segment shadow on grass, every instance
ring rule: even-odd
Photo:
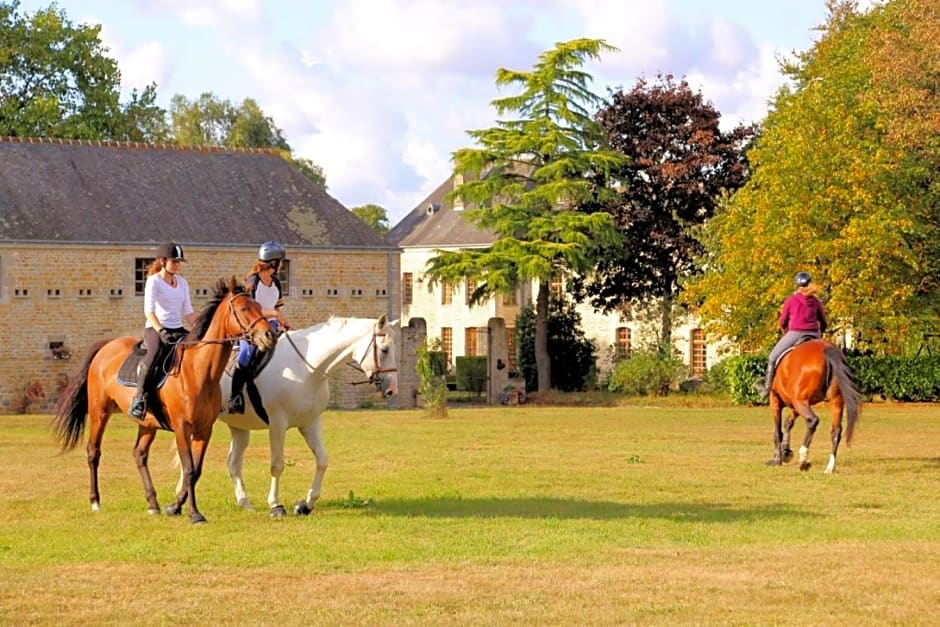
[[[813,518],[820,515],[783,504],[741,508],[719,503],[702,504],[679,503],[630,504],[605,501],[585,501],[557,498],[478,498],[438,497],[436,498],[370,501],[365,509],[369,514],[414,517],[452,518],[537,518],[607,520],[625,518],[641,518],[709,522],[751,521],[800,517]],[[331,508],[340,504],[333,502],[324,505]]]

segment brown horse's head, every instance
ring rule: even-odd
[[[271,350],[276,343],[276,335],[270,324],[263,315],[260,304],[252,298],[233,276],[227,280],[219,279],[215,286],[213,294],[193,325],[187,340],[197,342],[205,338],[218,312],[222,327],[217,333],[222,338],[239,338],[248,339],[261,351]]]

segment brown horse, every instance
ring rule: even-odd
[[[134,456],[143,483],[150,514],[159,514],[160,510],[147,463],[150,448],[158,429],[163,428],[154,409],[167,418],[175,439],[185,478],[173,504],[167,507],[167,514],[180,515],[184,503],[188,501],[191,522],[205,522],[205,517],[197,510],[195,486],[201,474],[204,457],[214,424],[222,406],[220,380],[232,350],[232,343],[240,338],[250,339],[262,352],[275,346],[276,335],[262,313],[261,306],[232,278],[227,282],[220,279],[210,300],[199,315],[187,337],[177,345],[174,366],[163,386],[156,392],[151,392],[148,412],[139,423]],[[87,459],[90,472],[90,501],[94,512],[100,509],[98,475],[102,438],[111,414],[126,411],[132,400],[136,390],[117,381],[119,369],[139,339],[132,336],[96,342],[89,350],[78,373],[64,391],[58,403],[52,426],[64,452],[74,449],[82,438],[87,415],[90,419]]]
[[[800,471],[809,470],[808,451],[820,419],[812,410],[812,405],[825,401],[829,403],[831,415],[831,453],[825,472],[832,473],[835,469],[837,452],[842,436],[842,418],[844,409],[847,418],[846,443],[850,444],[860,413],[860,394],[851,371],[841,350],[831,343],[820,339],[814,339],[797,345],[783,355],[777,367],[770,394],[770,405],[774,420],[774,457],[766,464],[777,465],[789,462],[793,455],[790,445],[790,433],[797,415],[801,415],[807,420],[807,430],[800,452]],[[782,411],[785,406],[792,409],[786,423],[782,426]]]

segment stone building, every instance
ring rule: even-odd
[[[161,241],[174,239],[184,247],[186,259],[182,272],[190,284],[194,307],[198,311],[218,279],[237,276],[240,280],[253,264],[259,244],[272,239],[285,244],[289,255],[282,278],[287,292],[285,314],[294,327],[302,328],[335,316],[377,317],[384,313],[394,320],[400,317],[400,251],[273,151],[147,145],[130,143],[0,138],[0,332],[3,338],[0,365],[0,412],[49,411],[57,394],[94,340],[122,335],[141,336],[144,323],[142,291],[148,265]],[[362,389],[337,384],[335,403],[347,408],[362,401]]]
[[[402,319],[405,324],[412,318],[424,318],[428,338],[440,338],[449,357],[485,354],[487,322],[492,317],[504,318],[511,355],[515,352],[514,327],[520,308],[532,304],[538,288],[537,283],[520,285],[514,294],[490,298],[487,302],[470,307],[468,297],[476,286],[465,280],[459,285],[430,285],[424,276],[427,263],[440,250],[484,248],[496,241],[497,235],[477,227],[465,218],[464,207],[450,202],[446,197],[460,181],[451,176],[389,231],[387,239],[401,247],[402,297]],[[577,305],[585,335],[596,343],[599,372],[606,372],[617,358],[628,356],[633,349],[657,336],[659,323],[658,315],[651,317],[625,307],[620,315],[596,313],[588,304]],[[689,367],[693,376],[700,376],[717,360],[722,345],[708,342],[693,316],[677,321],[673,333],[674,345]],[[550,285],[552,291],[563,292],[561,282]]]

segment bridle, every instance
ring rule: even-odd
[[[380,385],[380,375],[387,373],[397,372],[397,368],[382,368],[379,362],[379,351],[377,337],[385,337],[388,335],[386,331],[379,332],[374,330],[370,342],[365,351],[362,358],[357,362],[349,362],[348,365],[364,375],[366,373],[361,364],[365,361],[371,347],[374,368],[366,380],[350,382],[353,385],[357,385],[369,383],[376,385]]]
[[[190,346],[200,344],[216,344],[233,343],[243,339],[250,340],[253,328],[265,318],[260,316],[249,324],[245,325],[240,318],[237,311],[234,306],[235,300],[241,297],[251,298],[247,292],[240,292],[232,295],[228,302],[229,311],[239,326],[240,332],[239,336],[230,336],[212,340],[200,339],[202,340],[181,340],[176,343],[182,346]]]
[[[377,337],[383,337],[387,336],[387,332],[373,331],[370,341],[362,357],[358,362],[354,361],[347,362],[347,365],[365,375],[366,373],[361,364],[365,361],[369,354],[371,348],[374,368],[372,372],[365,380],[349,382],[352,385],[358,385],[370,383],[376,385],[380,385],[380,375],[393,372],[397,372],[397,368],[382,368],[379,362],[379,351]],[[289,333],[285,333],[284,335],[304,365],[312,372],[316,372],[327,378],[332,378],[329,374],[309,363],[303,354],[293,341]]]
[[[260,316],[246,326],[241,320],[238,315],[238,313],[234,306],[234,302],[236,299],[241,297],[250,298],[250,295],[246,292],[239,292],[231,297],[228,302],[229,309],[232,315],[238,324],[241,332],[240,337],[226,338],[232,341],[242,339],[246,339],[247,340],[251,338],[252,329],[263,320],[265,320],[264,316]]]

